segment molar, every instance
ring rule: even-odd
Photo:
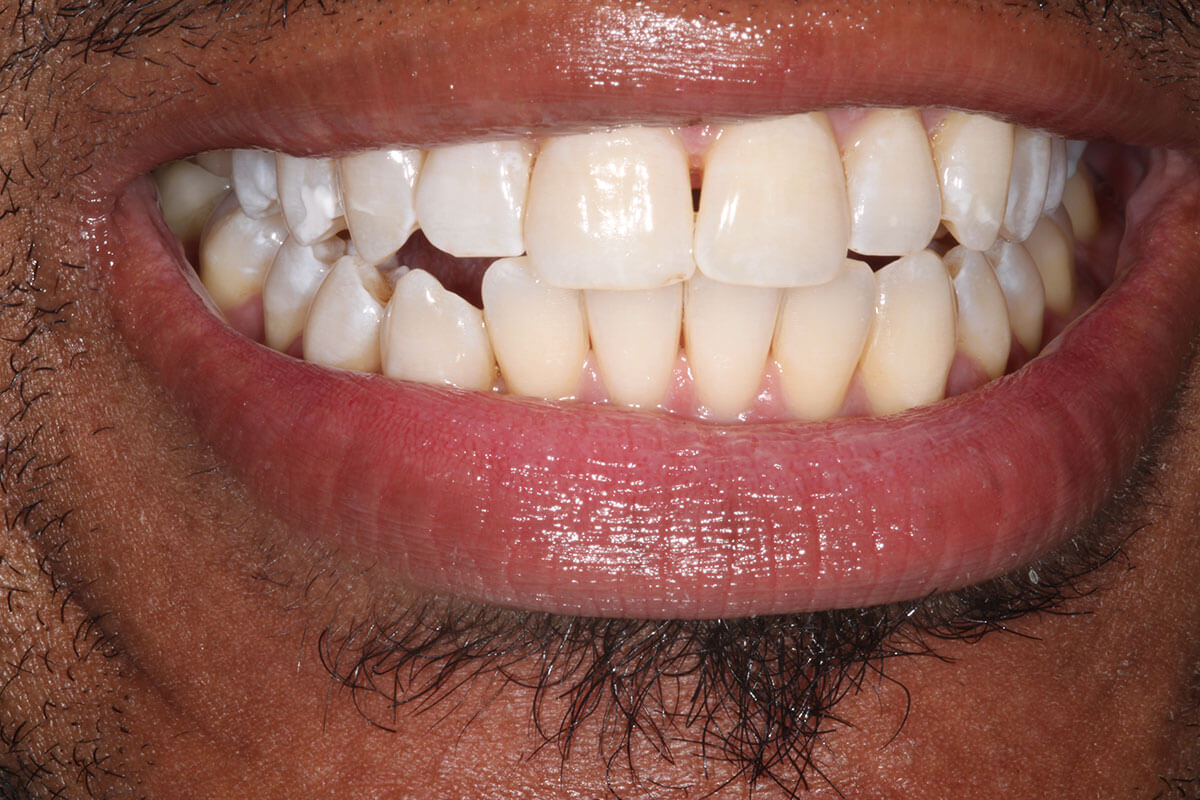
[[[200,242],[200,277],[217,307],[225,312],[236,309],[261,292],[265,275],[287,235],[287,227],[282,217],[277,215],[256,219],[247,216],[236,202],[226,201],[215,212]]]

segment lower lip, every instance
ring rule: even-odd
[[[149,182],[139,181],[124,193],[98,233],[116,320],[128,343],[197,424],[200,434],[264,505],[300,537],[313,536],[378,561],[408,586],[524,609],[600,616],[710,618],[877,605],[959,588],[1015,570],[1058,546],[1091,518],[1127,476],[1184,369],[1200,314],[1200,283],[1193,274],[1200,252],[1190,223],[1200,217],[1200,181],[1178,156],[1160,158],[1130,204],[1116,282],[1097,305],[1024,368],[979,390],[894,417],[724,426],[593,406],[566,406],[401,383],[377,376],[332,371],[283,356],[239,336],[212,316],[188,282],[187,268],[160,222]]]

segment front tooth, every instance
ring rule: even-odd
[[[415,191],[424,156],[421,150],[394,150],[369,151],[339,160],[339,176],[347,226],[360,256],[369,263],[378,265],[402,247],[417,227],[415,207]]]
[[[631,407],[652,408],[663,402],[670,388],[673,371],[678,359],[682,311],[683,284],[678,283],[654,289],[636,291],[624,290],[589,290],[584,293],[591,340],[598,370],[612,402]]]
[[[1022,244],[999,239],[986,256],[992,266],[1005,298],[1011,330],[1028,355],[1033,356],[1041,349],[1045,311],[1045,290],[1041,275],[1033,259]]]
[[[876,414],[884,415],[935,402],[943,397],[956,346],[955,300],[948,274],[940,258],[930,250],[895,260],[875,274],[877,289],[874,318],[859,368],[863,386]]]
[[[825,113],[815,113],[727,126],[707,154],[695,234],[695,262],[701,272],[714,280],[740,285],[789,287],[825,283],[835,274],[845,256],[850,233],[845,178],[833,133]]]
[[[1086,165],[1082,165],[1067,181],[1062,203],[1069,217],[1075,238],[1082,242],[1089,242],[1098,234],[1100,227],[1099,212],[1095,197],[1090,173]]]
[[[1024,244],[1037,267],[1044,282],[1046,307],[1062,317],[1069,317],[1074,305],[1076,288],[1074,270],[1074,242],[1068,234],[1048,216],[1042,216],[1033,232]]]
[[[435,149],[429,152],[418,182],[415,199],[416,214],[424,234],[434,246],[456,257],[517,256],[525,251],[523,228],[533,147],[526,141],[515,140],[466,144]]]
[[[313,300],[303,334],[303,352],[305,360],[341,369],[378,372],[380,364],[380,333],[388,291],[386,280],[376,269],[355,255],[348,255],[338,259],[322,283]]]
[[[529,257],[537,273],[551,286],[578,289],[649,289],[688,279],[696,269],[692,259],[693,211],[688,156],[679,137],[664,128],[629,127],[624,129],[548,139],[542,144],[531,180],[525,235]]]
[[[255,219],[259,219],[277,214],[280,210],[278,193],[275,155],[269,152],[257,150],[234,150],[231,157],[231,181],[239,203],[247,216]]]
[[[941,195],[927,135],[918,112],[913,109],[877,109],[869,112],[853,131],[842,154],[845,169],[851,219],[850,250],[865,255],[906,255],[923,249],[935,235],[941,218]]]
[[[986,250],[994,243],[1005,215],[1007,195],[1013,160],[1014,134],[1012,125],[980,115],[951,112],[939,124],[932,135],[933,153],[938,172],[942,195],[942,215],[947,227],[960,244],[976,250]]]
[[[1013,163],[1002,233],[1010,240],[1021,241],[1027,239],[1035,226],[1045,204],[1051,157],[1051,137],[1047,134],[1018,127],[1015,131]]]
[[[952,279],[957,305],[957,341],[959,350],[974,359],[988,377],[993,379],[1003,375],[1007,365],[1012,337],[1004,291],[983,253],[958,246],[945,254],[944,263]]]
[[[229,180],[214,174],[196,164],[185,161],[178,161],[165,165],[153,172],[164,220],[171,231],[183,242],[194,242],[198,240],[210,215],[231,188]]]
[[[253,219],[246,215],[238,204],[230,202],[217,210],[200,243],[200,277],[217,307],[226,312],[236,309],[261,292],[266,272],[287,235],[287,228],[281,216]]]
[[[382,370],[385,375],[397,379],[483,391],[491,389],[495,375],[495,363],[481,311],[462,298],[444,289],[438,280],[428,272],[419,269],[406,272],[397,282],[387,308],[381,335]]]
[[[773,343],[773,356],[779,367],[784,398],[791,413],[800,419],[817,420],[833,417],[841,410],[849,383],[861,356],[873,320],[876,295],[876,282],[870,267],[861,261],[846,259],[834,279],[824,285],[789,289],[785,292]]]
[[[335,160],[323,158],[300,158],[278,153],[276,160],[278,192],[284,216],[293,236],[302,244],[310,245],[343,230],[345,226]]]
[[[1067,177],[1068,165],[1067,142],[1060,137],[1052,137],[1051,148],[1051,155],[1046,197],[1044,207],[1044,213],[1048,214],[1058,208],[1062,200]]]
[[[303,331],[313,299],[332,264],[346,253],[346,245],[341,239],[332,238],[307,247],[290,235],[277,253],[266,276],[262,295],[266,344],[277,350],[286,351]]]
[[[581,292],[548,286],[538,278],[527,258],[508,258],[495,261],[485,272],[482,283],[485,322],[506,388],[511,393],[547,399],[566,399],[576,396],[579,391],[589,347],[587,325]]]

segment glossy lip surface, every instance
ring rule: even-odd
[[[1184,267],[1196,246],[1187,230],[1200,204],[1191,165],[1179,155],[1163,157],[1129,209],[1116,286],[1037,361],[977,392],[896,417],[803,425],[718,426],[601,408],[571,408],[401,384],[375,376],[332,372],[271,353],[224,328],[188,289],[176,251],[155,219],[151,189],[142,181],[124,193],[100,229],[101,250],[113,263],[109,288],[119,324],[136,351],[194,417],[202,435],[261,499],[303,535],[325,536],[349,550],[365,552],[419,587],[524,608],[598,615],[712,617],[872,605],[970,585],[1026,564],[1064,540],[1089,519],[1127,474],[1183,369],[1200,305],[1200,291]],[[385,89],[371,80],[347,92],[298,89],[271,100],[265,90],[232,82],[241,111],[184,127],[168,113],[142,140],[144,155],[114,159],[113,177],[191,150],[253,142],[294,152],[342,151],[387,141],[430,141],[501,130],[569,128],[583,120],[753,113],[859,102],[908,103],[919,93],[942,104],[1007,109],[1072,135],[1071,123],[1145,143],[1173,143],[1171,121],[1161,114],[1100,116],[1096,91],[1127,109],[1146,101],[1115,76],[1064,104],[1072,79],[1104,72],[1095,56],[1066,61],[1064,76],[1038,83],[1037,66],[987,58],[1004,52],[1005,41],[960,41],[917,69],[888,50],[853,76],[833,75],[826,61],[874,30],[860,20],[781,27],[758,24],[741,44],[717,23],[686,26],[682,17],[655,16],[647,6],[635,20],[636,59],[622,65],[629,85],[588,90],[587,77],[560,66],[535,79],[413,69],[419,79]],[[958,12],[935,18],[878,20],[891,39],[908,42],[980,29]],[[748,74],[765,51],[785,67],[747,91]],[[665,40],[688,70],[668,72],[654,61]],[[453,102],[422,112],[422,92],[445,91],[448,79]],[[579,21],[544,19],[550,40]],[[366,45],[408,51],[399,33]],[[1012,86],[1045,86],[1016,106]],[[410,122],[399,128],[395,96],[407,99]],[[537,51],[530,61],[569,62],[571,56]],[[951,86],[947,74],[976,76],[969,86]],[[811,72],[801,88],[793,76],[801,66]],[[259,76],[275,70],[267,52]],[[290,109],[307,111],[302,125]]]

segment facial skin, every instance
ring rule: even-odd
[[[17,797],[791,797],[1190,797],[1200,790],[1200,594],[1195,587],[1200,506],[1200,377],[1190,365],[1131,486],[1081,538],[1087,557],[1050,557],[1041,586],[908,606],[925,628],[907,626],[895,611],[748,623],[721,625],[578,621],[490,609],[405,586],[380,565],[289,529],[272,503],[254,495],[201,436],[184,406],[141,357],[117,320],[122,307],[87,221],[110,213],[116,192],[157,163],[202,150],[245,145],[326,153],[376,145],[374,110],[334,131],[320,110],[295,111],[305,82],[384,52],[376,71],[395,69],[414,111],[403,137],[418,143],[496,130],[587,126],[588,122],[695,117],[706,105],[727,116],[782,110],[737,70],[785,52],[783,30],[819,46],[842,40],[888,53],[941,30],[982,37],[1019,29],[1033,47],[1063,47],[1065,70],[1112,83],[1111,101],[1136,109],[1112,123],[1070,98],[1072,85],[1032,88],[1033,68],[1016,58],[1006,81],[968,80],[995,73],[1000,55],[953,44],[913,51],[933,65],[922,80],[862,81],[844,91],[843,104],[958,105],[1020,117],[1070,136],[1114,138],[1196,154],[1200,63],[1191,22],[1150,12],[1117,8],[1101,21],[1092,7],[1053,2],[1041,10],[931,2],[729,6],[729,27],[685,3],[492,5],[336,3],[289,9],[288,19],[254,3],[168,5],[159,21],[114,2],[73,9],[39,1],[0,10],[0,261],[3,434],[0,480],[7,523],[0,554],[0,788]],[[482,70],[514,55],[512,44],[471,49],[492,30],[561,68],[541,75],[558,107],[526,94],[521,70]],[[814,659],[789,668],[769,659],[815,641]],[[644,82],[645,94],[604,93],[622,75]],[[461,61],[481,75],[458,86],[447,65]],[[1085,575],[1055,583],[1053,565]],[[703,83],[710,68],[729,80]]]

